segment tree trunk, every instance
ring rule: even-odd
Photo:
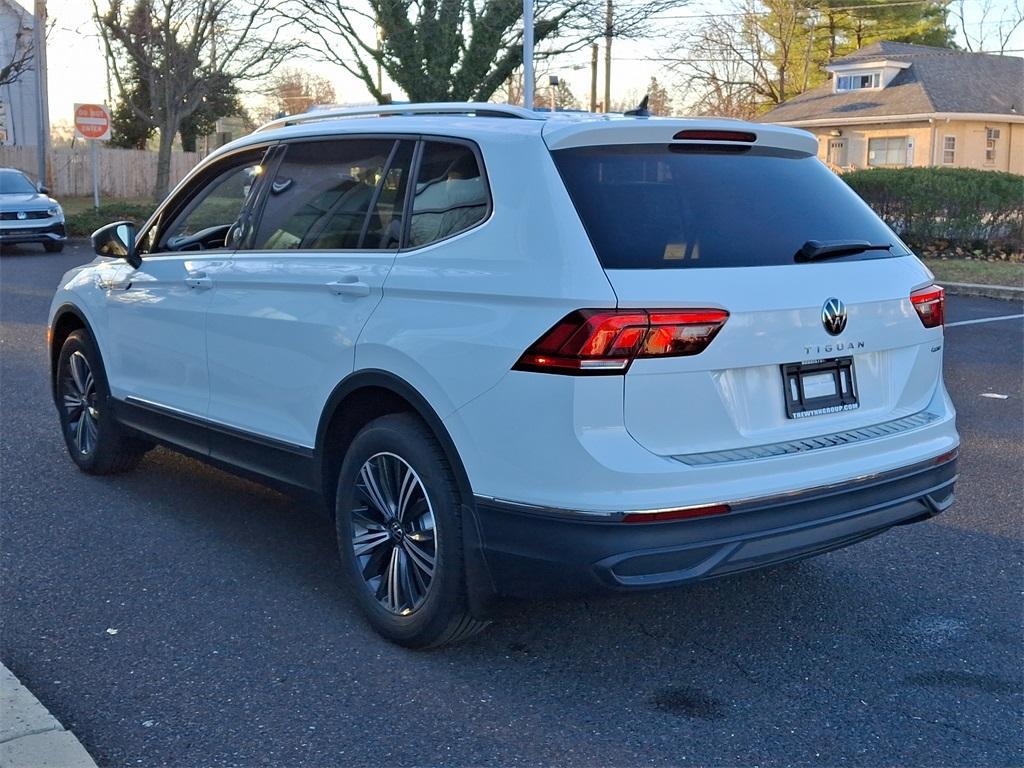
[[[157,161],[157,173],[153,193],[154,199],[158,202],[164,198],[169,190],[171,155],[173,143],[178,130],[178,124],[172,125],[164,124],[159,131],[159,147]]]

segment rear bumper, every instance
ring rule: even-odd
[[[729,514],[669,522],[628,523],[565,510],[548,510],[477,497],[475,551],[492,593],[507,596],[569,595],[604,590],[623,591],[667,587],[803,558],[852,544],[899,525],[928,519],[951,506],[957,473],[955,454],[834,486],[773,498],[735,502]]]
[[[19,243],[39,243],[64,241],[66,237],[66,231],[64,222],[49,224],[44,224],[36,226],[0,227],[0,243],[12,244]]]

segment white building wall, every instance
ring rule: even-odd
[[[37,142],[39,111],[36,71],[32,69],[23,73],[17,81],[0,87],[0,145],[15,146],[35,146]],[[15,45],[31,46],[33,17],[9,0],[0,0],[0,60],[5,64],[12,60]]]

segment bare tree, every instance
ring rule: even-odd
[[[973,23],[968,21],[964,0],[956,0],[951,9],[954,20],[961,31],[966,48],[970,51],[998,51],[1002,56],[1009,47],[1013,33],[1024,24],[1024,0],[1015,0],[1000,4],[999,15],[995,16],[996,4],[991,0],[984,0],[977,9],[977,18]]]
[[[678,52],[682,56],[670,67],[683,75],[684,83],[693,95],[693,108],[699,112],[749,118],[764,104],[779,104],[790,95],[791,70],[801,49],[798,45],[800,28],[799,9],[796,3],[786,0],[767,0],[760,4],[754,0],[744,0],[733,7],[733,13],[710,17],[690,34]],[[766,14],[765,6],[775,12]]]
[[[302,29],[310,53],[337,65],[361,81],[375,100],[383,102],[389,98],[379,74],[384,73],[412,101],[485,101],[510,81],[523,59],[521,0],[280,0],[282,12]],[[604,3],[599,0],[537,0],[535,24],[536,59],[541,62],[553,56],[579,51],[604,34]],[[652,16],[664,8],[682,5],[687,0],[624,0],[616,17],[616,37],[643,34]]]
[[[268,14],[269,0],[110,0],[108,9],[101,13],[97,0],[93,0],[94,14],[113,77],[122,96],[139,119],[153,126],[159,134],[159,150],[154,195],[159,200],[168,190],[171,153],[174,140],[184,121],[199,109],[212,85],[221,90],[228,84],[265,77],[282,59],[291,47],[278,41],[279,25]],[[142,105],[131,100],[133,75],[144,84],[148,99]]]
[[[32,69],[33,65],[34,52],[31,34],[28,30],[21,29],[19,23],[19,28],[15,35],[14,43],[8,61],[0,66],[0,86],[11,84],[19,80],[21,76]]]
[[[286,68],[273,75],[270,81],[268,95],[272,101],[275,113],[296,114],[308,111],[314,104],[330,104],[336,101],[336,95],[333,85],[326,79],[310,72],[293,68]]]

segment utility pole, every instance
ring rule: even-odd
[[[605,55],[605,65],[604,112],[609,113],[611,105],[611,51],[613,32],[613,7],[612,0],[606,0]]]
[[[594,43],[591,48],[591,78],[590,101],[590,110],[592,113],[597,111],[597,81],[598,71],[599,49],[598,44]]]
[[[533,110],[534,105],[534,5],[533,0],[523,0],[523,101],[525,108]]]
[[[49,114],[48,99],[45,28],[47,16],[46,0],[34,0],[33,48],[34,66],[36,72],[38,108],[37,119],[37,184],[47,186],[48,178]]]

